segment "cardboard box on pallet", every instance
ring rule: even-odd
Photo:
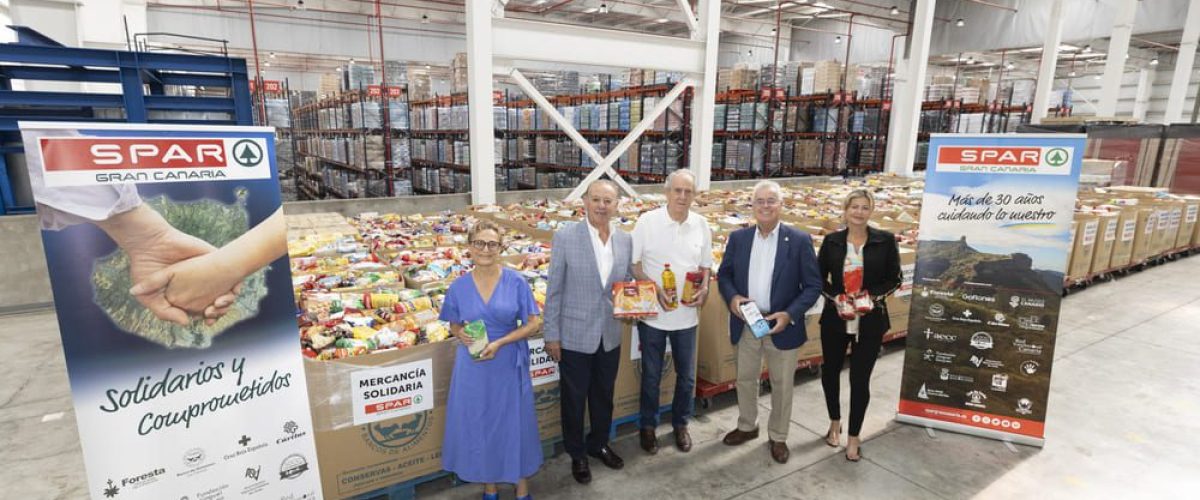
[[[1156,209],[1157,215],[1153,237],[1151,244],[1149,257],[1155,257],[1160,256],[1167,252],[1168,248],[1168,235],[1170,228],[1171,211],[1166,207],[1160,205]]]
[[[908,327],[910,307],[913,289],[913,281],[915,274],[916,251],[913,247],[903,245],[899,246],[902,276],[901,288],[885,300],[891,325],[890,332],[907,331]]]
[[[1183,219],[1177,236],[1176,247],[1182,249],[1188,249],[1195,246],[1192,242],[1197,226],[1197,218],[1200,213],[1200,199],[1192,198],[1187,198],[1184,200],[1183,215]]]
[[[1134,241],[1136,233],[1138,221],[1138,211],[1135,209],[1127,209],[1120,212],[1117,225],[1116,238],[1113,247],[1109,265],[1113,269],[1119,269],[1127,267],[1130,265],[1133,252]]]
[[[1088,214],[1075,214],[1076,231],[1067,274],[1068,278],[1080,280],[1088,277],[1095,251],[1099,222],[1096,216]]]
[[[534,393],[534,401],[538,422],[539,434],[542,441],[550,441],[557,440],[562,435],[559,376],[559,368],[557,363],[553,361],[545,350],[545,343],[543,338],[539,336],[528,340],[530,352],[530,370]]]
[[[441,451],[444,429],[446,403],[457,342],[449,341],[330,361],[305,360],[304,364],[313,417],[314,435],[320,467],[322,489],[325,498],[346,498],[442,471]],[[433,395],[431,409],[373,422],[364,422],[363,416],[355,417],[354,393],[362,391],[358,385],[375,389],[379,388],[361,377],[391,370],[406,373],[406,384],[420,383]],[[426,362],[432,369],[424,370],[420,365]]]
[[[1137,265],[1142,263],[1152,256],[1152,249],[1159,218],[1159,214],[1158,210],[1151,208],[1139,208],[1134,210],[1137,220],[1130,262],[1131,265]]]
[[[614,409],[613,414],[614,420],[638,414],[639,410],[641,375],[641,360],[640,345],[635,345],[636,335],[633,331],[633,327],[626,325],[622,327],[622,336],[620,360],[614,394]],[[664,358],[663,373],[660,383],[660,405],[670,404],[673,399],[676,378],[672,356],[669,352]]]
[[[1182,227],[1183,213],[1185,207],[1182,202],[1172,202],[1168,209],[1168,226],[1162,243],[1163,253],[1173,253],[1182,249],[1177,247],[1176,243]]]
[[[1106,272],[1112,269],[1112,257],[1116,242],[1120,219],[1120,215],[1115,213],[1098,216],[1098,238],[1090,270],[1092,274]]]

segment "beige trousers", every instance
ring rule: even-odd
[[[738,429],[749,432],[758,428],[758,401],[762,363],[765,356],[771,387],[771,408],[768,423],[768,437],[774,441],[786,441],[788,434],[792,409],[794,378],[798,361],[799,349],[781,350],[776,348],[769,335],[757,340],[749,330],[745,329],[736,347],[737,382],[736,386],[739,410]]]

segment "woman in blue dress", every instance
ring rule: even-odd
[[[530,499],[527,481],[540,467],[543,461],[530,374],[528,345],[525,339],[540,328],[539,312],[530,288],[520,274],[501,265],[499,254],[502,247],[501,230],[493,223],[481,220],[467,233],[475,270],[454,281],[446,293],[440,318],[450,323],[452,333],[464,343],[458,347],[449,393],[442,461],[445,470],[453,472],[464,481],[485,484],[483,500],[498,499],[497,483],[515,484],[518,500]],[[489,342],[477,362],[466,349],[471,340],[464,331],[465,324],[481,319],[486,327]]]

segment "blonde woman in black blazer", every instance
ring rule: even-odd
[[[849,194],[844,202],[844,215],[847,228],[826,236],[819,250],[818,259],[826,300],[820,321],[823,358],[822,381],[830,422],[825,444],[838,447],[841,425],[839,382],[847,348],[851,348],[850,361],[850,412],[849,437],[846,446],[846,459],[855,462],[861,459],[859,435],[870,395],[869,381],[884,335],[891,328],[884,299],[900,286],[901,276],[898,246],[892,233],[870,227],[868,222],[875,206],[873,194],[867,190],[855,190]],[[839,315],[834,299],[845,292],[843,275],[852,244],[861,257],[863,274],[861,289],[868,294],[873,303],[869,312],[857,315],[857,325]]]

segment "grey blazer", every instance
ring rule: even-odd
[[[601,344],[606,352],[620,346],[620,321],[614,318],[611,291],[614,282],[631,280],[632,237],[624,231],[614,228],[610,236],[614,254],[612,270],[606,282],[601,282],[596,258],[586,220],[559,229],[553,236],[548,288],[545,304],[544,323],[544,337],[547,342],[560,341],[564,349],[587,354],[595,353]]]

